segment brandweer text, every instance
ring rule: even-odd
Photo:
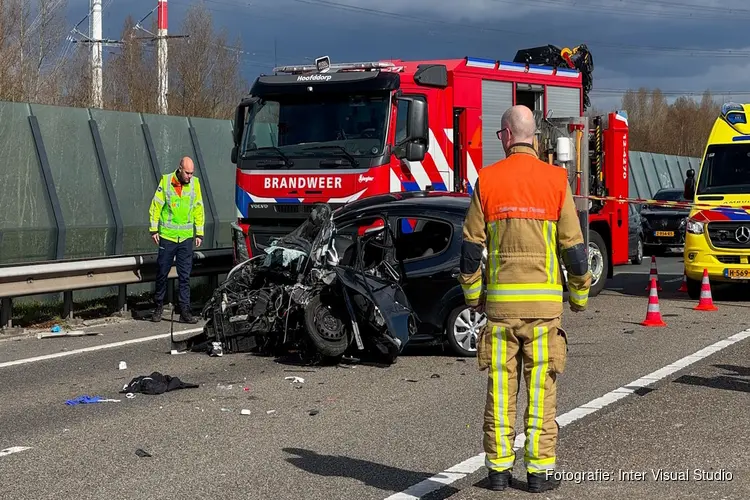
[[[306,188],[315,189],[338,189],[342,187],[342,181],[341,177],[266,177],[264,180],[264,189],[302,189]]]

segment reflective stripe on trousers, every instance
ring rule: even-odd
[[[556,409],[556,391],[555,376],[550,373],[550,329],[545,320],[509,320],[508,323],[490,323],[486,334],[491,337],[485,345],[491,349],[484,423],[484,438],[485,464],[488,469],[501,470],[512,468],[515,460],[513,445],[515,440],[516,396],[520,379],[520,365],[523,360],[523,370],[529,399],[527,409],[525,426],[526,434],[524,461],[529,472],[539,472],[549,469],[554,469],[556,460],[555,451],[557,438]]]

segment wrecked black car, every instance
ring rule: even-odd
[[[262,254],[249,258],[239,226],[234,225],[236,250],[241,262],[230,271],[227,277],[203,308],[202,315],[207,321],[203,332],[211,353],[248,352],[277,356],[295,352],[304,362],[313,363],[336,361],[346,355],[360,358],[371,355],[388,364],[393,363],[416,330],[416,320],[408,300],[399,284],[400,276],[387,257],[393,250],[388,246],[390,228],[388,224],[371,228],[353,241],[342,257],[336,244],[338,234],[330,207],[321,203],[315,205],[307,220],[291,233],[273,242]]]

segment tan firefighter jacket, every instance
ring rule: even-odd
[[[578,217],[565,169],[542,161],[530,145],[513,146],[507,158],[480,170],[464,226],[459,279],[468,305],[475,306],[483,302],[488,319],[523,318],[555,318],[561,316],[563,305],[563,279],[558,259],[561,254],[567,273],[570,308],[576,310],[586,309],[591,279],[586,250]],[[481,267],[482,253],[487,248],[487,264],[484,274]]]

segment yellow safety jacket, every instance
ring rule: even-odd
[[[467,305],[477,306],[482,300],[488,319],[551,319],[562,315],[563,288],[558,258],[560,250],[568,275],[569,301],[573,309],[586,309],[591,279],[584,240],[565,169],[540,161],[531,145],[515,145],[508,157],[480,170],[464,225],[459,278]],[[481,269],[482,253],[487,248],[487,264],[484,277]]]
[[[199,178],[193,177],[189,184],[183,185],[177,178],[175,172],[162,176],[151,203],[149,211],[150,227],[150,232],[154,233],[158,232],[160,237],[178,243],[192,238],[204,236],[204,210]]]

